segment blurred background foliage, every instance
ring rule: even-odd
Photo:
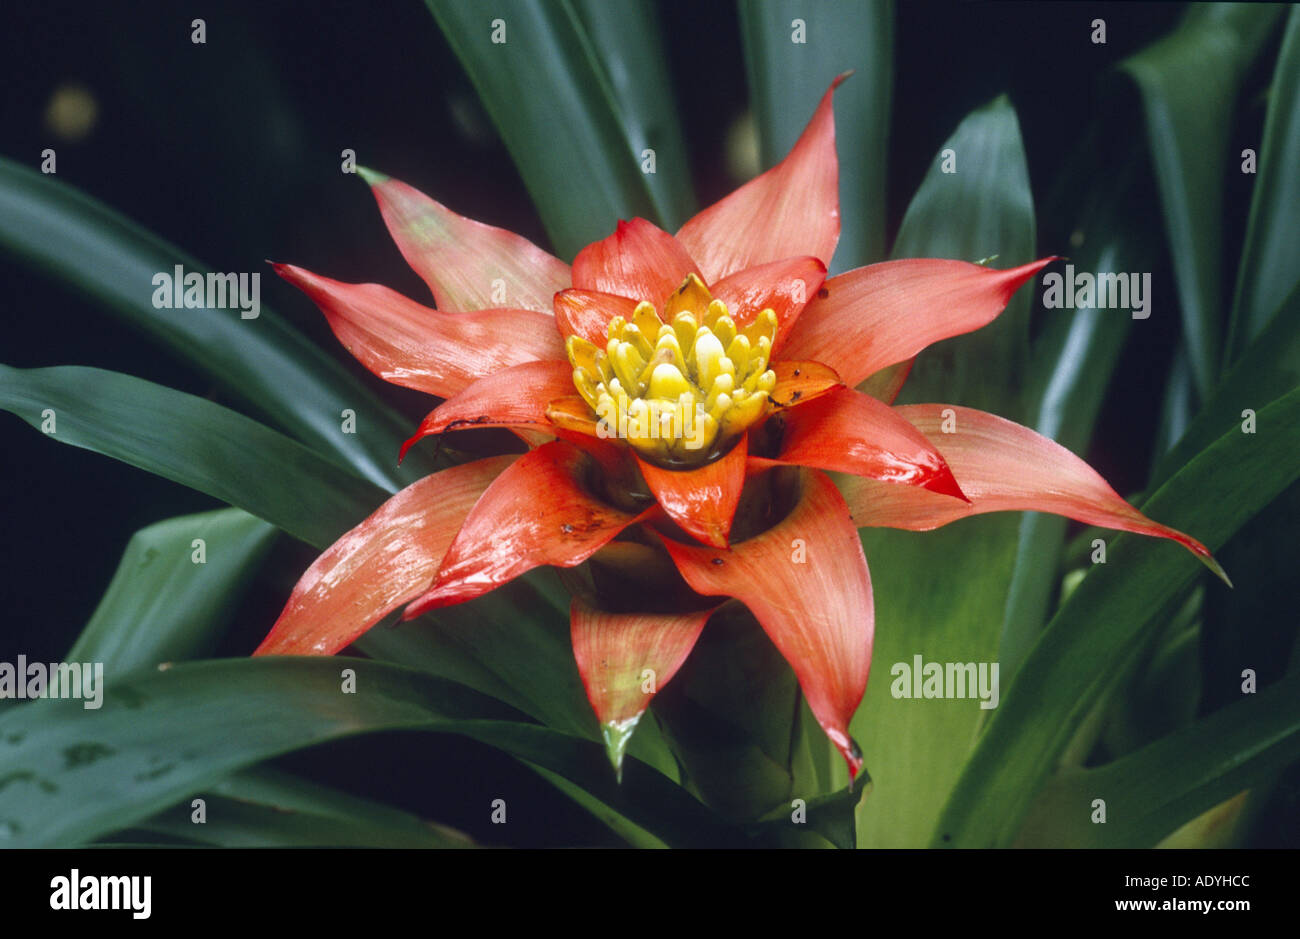
[[[56,447],[5,415],[7,484],[1,661],[95,656],[138,673],[142,712],[97,715],[104,738],[149,740],[63,782],[98,807],[73,818],[48,799],[49,840],[160,843],[197,838],[173,803],[198,790],[228,809],[201,837],[218,844],[461,844],[460,830],[481,843],[522,845],[732,843],[1143,845],[1174,844],[1295,844],[1300,826],[1300,720],[1294,663],[1296,572],[1289,541],[1300,518],[1294,389],[1300,376],[1296,177],[1300,154],[1296,12],[1252,5],[803,2],[503,2],[514,64],[502,65],[480,4],[435,0],[377,5],[228,2],[198,15],[159,1],[104,8],[54,2],[9,11],[0,84],[0,283],[8,296],[2,362],[20,369],[69,364],[126,373],[193,398],[96,372],[0,373],[0,404],[31,422],[40,399],[131,401],[140,426],[166,426],[182,451],[213,425],[261,419],[257,491],[225,492],[221,462],[140,473],[110,439]],[[1037,428],[1083,456],[1124,495],[1157,494],[1151,513],[1212,543],[1237,585],[1230,593],[1163,551],[1123,538],[1069,599],[1098,533],[1039,514],[981,517],[934,533],[864,532],[879,623],[873,679],[854,726],[874,782],[867,799],[851,793],[770,643],[720,622],[638,732],[632,753],[647,767],[613,790],[568,652],[563,593],[539,575],[431,629],[375,629],[360,650],[410,669],[367,666],[384,693],[357,730],[328,713],[329,663],[201,663],[154,675],[154,662],[248,655],[319,548],[389,490],[433,468],[426,455],[398,470],[384,457],[427,409],[425,397],[376,380],[340,348],[314,307],[263,267],[266,257],[425,298],[425,288],[393,247],[364,185],[339,171],[342,149],[469,215],[522,233],[567,257],[632,213],[674,226],[785,154],[832,76],[856,69],[835,99],[845,231],[833,270],[898,256],[951,256],[1008,266],[1045,254],[1067,255],[1079,269],[1152,272],[1154,315],[1140,322],[1117,310],[1047,310],[1024,290],[996,325],[922,355],[901,399],[981,406]],[[264,271],[257,344],[228,321],[173,322],[140,309],[134,283],[191,256],[217,271]],[[992,721],[967,702],[904,703],[890,699],[888,665],[921,653],[929,660],[1002,661],[1003,704]],[[192,737],[186,775],[100,797],[97,773],[121,772]],[[228,548],[200,586],[160,564],[202,530]],[[233,751],[209,712],[229,706],[256,727]],[[367,439],[340,441],[328,429],[341,406],[362,409]],[[1230,435],[1245,405],[1261,413],[1257,450],[1244,454]],[[292,466],[320,481],[307,505],[268,466]],[[50,715],[27,717],[36,747],[74,733]],[[812,831],[790,835],[783,804],[808,793]],[[1121,816],[1099,827],[1077,809],[1101,791]],[[46,146],[57,150],[57,184],[32,175]],[[1242,662],[1259,669],[1260,696],[1239,695]],[[511,805],[509,825],[490,824],[489,799]],[[937,172],[937,153],[957,150],[958,176]],[[191,15],[206,16],[207,44],[190,43]],[[638,171],[642,146],[657,148],[657,174]],[[807,20],[808,45],[788,41],[793,18]],[[1239,172],[1246,147],[1258,152],[1259,174]],[[487,452],[503,440],[484,433],[464,446]],[[1091,42],[1095,18],[1106,20],[1106,43]],[[181,731],[180,708],[205,730]],[[67,186],[123,214],[115,219]],[[766,706],[748,708],[757,680]]]

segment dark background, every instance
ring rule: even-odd
[[[354,148],[359,162],[405,180],[462,213],[524,234],[545,245],[545,235],[512,163],[431,16],[420,2],[254,2],[193,5],[158,2],[9,4],[0,44],[0,153],[36,168],[47,145],[58,151],[58,174],[219,271],[262,271],[262,303],[283,314],[418,421],[428,400],[374,379],[342,351],[311,302],[270,274],[263,259],[291,261],[344,281],[377,281],[424,301],[428,292],[392,245],[365,185],[339,172],[340,150]],[[1107,69],[1170,29],[1182,12],[1181,4],[937,3],[906,0],[896,13],[895,88],[889,158],[889,236],[944,139],[967,113],[1004,90],[1011,93],[1024,133],[1037,212],[1040,254],[1067,254],[1071,218],[1052,216],[1053,186],[1075,157]],[[98,455],[45,440],[11,414],[0,414],[5,534],[0,552],[0,657],[60,658],[90,616],[132,531],[165,517],[217,507],[215,500]],[[90,302],[0,254],[0,361],[20,367],[77,364],[111,368],[219,400],[207,383]],[[331,779],[427,812],[431,787],[443,809],[435,815],[492,842],[482,794],[519,772],[513,760],[471,743],[412,736],[399,742],[381,736],[325,747],[280,762],[288,767],[332,768]],[[738,185],[724,158],[726,131],[748,106],[743,57],[733,3],[667,0],[660,11],[699,202],[705,206]],[[1103,408],[1089,461],[1123,493],[1143,487],[1177,322],[1171,316],[1133,333]],[[313,551],[283,537],[236,618],[223,654],[246,655],[268,628]],[[511,814],[511,843],[535,842],[601,843],[605,830],[564,798],[530,795],[545,802],[536,822]],[[99,122],[80,143],[55,138],[43,119],[52,91],[71,80],[85,85],[97,100]],[[1259,141],[1265,72],[1249,77],[1230,154]],[[1239,252],[1250,182],[1232,173],[1224,222],[1229,259]],[[1149,177],[1134,212],[1160,222],[1157,196]],[[1162,238],[1155,290],[1174,293]],[[1107,20],[1108,44],[1092,45],[1089,22],[1099,15]],[[206,18],[207,45],[190,43],[190,20]],[[467,769],[450,780],[437,770],[450,760]],[[337,768],[364,765],[364,785]],[[1271,70],[1277,39],[1259,58]],[[1108,147],[1142,146],[1113,138]]]

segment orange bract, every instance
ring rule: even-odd
[[[533,448],[525,456],[484,459],[436,474],[399,493],[319,558],[305,574],[257,654],[336,653],[397,606],[408,604],[405,616],[474,598],[539,565],[574,566],[604,550],[620,557],[665,551],[696,601],[672,612],[604,610],[575,599],[571,612],[574,655],[615,767],[653,692],[636,691],[643,668],[657,671],[657,691],[676,673],[721,596],[743,602],[790,664],[820,725],[856,774],[863,760],[847,729],[866,688],[874,627],[871,584],[856,527],[932,528],[981,511],[1038,509],[1101,525],[1177,540],[1217,570],[1203,544],[1141,516],[1076,456],[1030,430],[981,412],[941,405],[890,408],[913,357],[931,343],[987,325],[1050,258],[1005,271],[940,258],[892,261],[825,278],[840,231],[831,86],[787,159],[688,221],[675,236],[642,219],[618,223],[613,235],[582,250],[571,267],[515,234],[464,218],[397,180],[367,173],[391,235],[434,294],[436,311],[374,284],[348,285],[284,264],[274,268],[318,303],[338,338],[368,368],[390,381],[444,397],[402,451],[424,436],[480,427],[510,427]],[[800,467],[791,507],[733,538],[733,521],[749,482],[779,466]],[[688,413],[715,423],[706,445],[687,447]],[[636,544],[615,540],[637,525],[643,528]],[[850,474],[840,490],[824,470]],[[798,559],[790,549],[795,538],[807,546]]]

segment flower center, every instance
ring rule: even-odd
[[[697,466],[721,455],[743,431],[765,415],[777,376],[767,368],[778,323],[773,309],[764,309],[747,325],[740,329],[724,303],[714,298],[694,273],[666,301],[662,318],[653,303],[643,301],[636,306],[630,323],[622,315],[611,318],[604,350],[579,336],[569,336],[566,343],[576,389],[597,415],[599,436],[623,438],[648,460],[664,466]]]

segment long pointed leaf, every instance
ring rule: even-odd
[[[1271,5],[1207,4],[1192,6],[1178,28],[1163,39],[1126,60],[1120,67],[1133,77],[1141,91],[1146,110],[1147,129],[1173,261],[1183,322],[1183,337],[1196,393],[1203,398],[1212,389],[1218,366],[1221,329],[1218,312],[1220,307],[1223,180],[1240,81],[1281,10]]]
[[[857,809],[857,836],[861,846],[912,847],[924,844],[958,774],[961,755],[967,751],[985,714],[976,700],[900,700],[891,695],[892,667],[921,655],[924,661],[995,662],[999,632],[1012,575],[1018,519],[1004,513],[969,520],[941,531],[918,533],[877,529],[862,532],[862,541],[873,579],[877,621],[873,673],[852,727],[873,778],[873,791]],[[955,152],[956,173],[945,173],[942,150],[909,207],[892,254],[897,257],[947,257],[974,261],[996,254],[999,269],[1034,259],[1034,212],[1023,145],[1015,112],[1002,96],[964,119],[942,149]],[[922,352],[903,392],[904,401],[951,401],[980,406],[1013,417],[1017,390],[1025,379],[1031,290],[1026,286],[993,324],[969,335],[942,342]],[[933,579],[917,577],[917,570],[941,571],[944,584],[962,584],[961,589],[936,589]]]
[[[1300,76],[1300,9],[1292,7],[1274,73],[1262,144],[1258,151],[1258,170],[1235,292],[1226,352],[1228,364],[1237,358],[1268,323],[1281,304],[1300,281],[1300,266],[1296,257],[1296,246],[1300,241],[1300,177],[1295,170],[1300,163]]]
[[[941,257],[975,262],[995,255],[997,268],[1011,268],[1034,260],[1036,239],[1033,202],[1018,118],[1005,95],[968,115],[945,143],[908,207],[892,252],[892,257]],[[1026,288],[1018,292],[995,322],[975,332],[936,345],[918,356],[899,403],[951,400],[1020,420],[1016,395],[1024,379],[1028,354],[1029,313],[1034,291]],[[949,150],[955,163],[945,173]]]
[[[1034,346],[1027,392],[1033,403],[1031,427],[1074,452],[1086,453],[1100,407],[1133,321],[1127,313],[1094,309],[1048,310],[1043,333]],[[1049,618],[1049,605],[1059,578],[1059,567],[1068,520],[1060,516],[1031,511],[1021,518],[1014,572],[1008,592],[999,651],[1002,681],[1009,681]],[[1148,269],[1150,232],[1130,209],[1139,181],[1136,172],[1139,156],[1129,151],[1113,170],[1107,163],[1080,160],[1090,170],[1106,175],[1107,185],[1094,187],[1077,230],[1084,236],[1083,247],[1072,259],[1076,269],[1102,274]],[[1099,124],[1092,133],[1105,133],[1113,124]],[[1086,137],[1083,152],[1092,152]]]
[[[618,219],[642,216],[658,221],[647,175],[641,171],[641,155],[634,152],[622,122],[619,98],[570,0],[501,0],[490,8],[451,0],[426,0],[428,7],[464,67],[511,154],[560,256],[571,259],[583,246],[609,235]],[[634,99],[624,95],[623,106]]]
[[[1049,782],[1032,810],[1021,845],[1050,847],[1151,847],[1178,827],[1236,793],[1267,779],[1300,757],[1300,675],[1293,675],[1142,749],[1101,767],[1067,771]],[[1105,800],[1108,819],[1106,825],[1091,822],[1093,799]]]
[[[1183,433],[1175,446],[1160,458],[1152,474],[1153,483],[1164,482],[1179,468],[1226,431],[1240,427],[1247,418],[1245,411],[1257,411],[1264,404],[1300,385],[1300,283],[1279,309],[1279,314],[1252,344],[1224,377],[1214,394]]]
[[[695,200],[686,150],[672,94],[660,24],[651,0],[623,0],[615,4],[604,0],[573,0],[575,12],[585,29],[591,50],[602,64],[618,107],[620,119],[633,157],[640,165],[646,148],[655,151],[655,173],[642,173],[652,202],[665,230],[674,231],[695,212]]]
[[[765,168],[776,164],[791,150],[822,94],[836,76],[852,68],[856,74],[837,91],[835,102],[842,234],[830,271],[837,273],[885,258],[886,159],[893,84],[893,6],[886,0],[828,0],[814,5],[788,0],[741,0],[739,10],[752,102],[759,132],[761,159]]]
[[[209,401],[120,373],[74,366],[21,370],[0,365],[0,406],[38,428],[45,423],[44,412],[54,411],[54,441],[93,450],[204,492],[267,521],[321,549],[363,519],[385,499],[384,491],[336,466],[299,443],[251,419]]]
[[[464,834],[368,799],[361,798],[274,770],[254,769],[232,775],[197,794],[204,802],[204,822],[195,823],[190,799],[138,825],[139,830],[222,847],[361,847],[388,848],[472,848],[473,842]]]
[[[66,657],[69,662],[102,662],[107,670],[123,671],[164,662],[199,657],[209,652],[233,610],[233,603],[275,538],[275,527],[239,509],[223,509],[212,512],[168,518],[134,533],[112,580],[87,625]],[[195,563],[195,539],[203,539],[203,563]]]
[[[1200,566],[1172,546],[1137,545],[1133,536],[1121,535],[1110,547],[1108,564],[1096,565],[1056,615],[1012,683],[974,750],[933,834],[934,845],[995,846],[1011,844],[1031,804],[1067,743],[1106,687],[1115,670],[1148,634],[1153,615],[1200,572]],[[1143,506],[1143,511],[1174,526],[1193,531],[1214,550],[1300,475],[1294,454],[1300,446],[1300,392],[1298,388],[1259,410],[1270,432],[1252,437],[1230,429],[1168,481]]]
[[[477,739],[567,778],[672,844],[719,845],[736,844],[740,838],[668,779],[632,759],[626,765],[622,788],[615,784],[601,745],[517,721],[517,712],[456,685],[416,672],[361,660],[265,658],[186,663],[167,669],[108,680],[102,708],[84,711],[81,700],[44,700],[21,705],[0,716],[0,760],[5,768],[0,789],[0,830],[8,847],[63,846],[85,842],[141,821],[243,767],[297,749],[372,731],[425,730],[455,733]],[[355,672],[356,694],[344,693],[342,670]]]
[[[402,442],[409,434],[409,424],[337,363],[265,306],[256,319],[244,320],[238,310],[154,308],[152,277],[181,265],[185,272],[207,272],[196,261],[103,204],[52,178],[0,157],[0,242],[32,265],[92,296],[129,325],[159,341],[172,353],[194,365],[222,387],[304,443],[352,468],[372,482],[393,492],[434,468],[422,454],[399,470],[395,459]],[[339,415],[346,407],[354,410],[363,433],[342,434]]]

